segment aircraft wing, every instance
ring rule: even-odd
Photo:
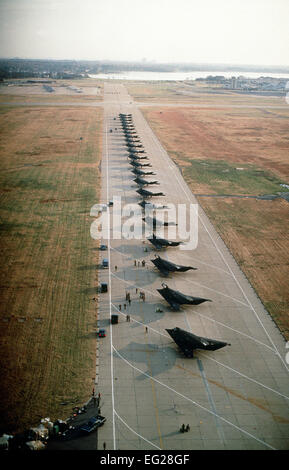
[[[167,286],[167,285],[163,284],[163,288],[157,291],[170,303],[170,300],[179,304],[198,305],[206,301],[210,301],[211,303],[211,300],[192,296],[184,294],[178,291],[172,289]]]
[[[184,272],[191,269],[194,270],[198,269],[190,266],[184,266],[175,264],[169,261],[165,260],[162,259],[163,264],[167,266],[169,270],[174,271],[180,272]]]
[[[217,350],[225,346],[230,344],[223,341],[200,337],[191,333],[176,327],[177,328],[171,329],[166,330],[185,355],[188,357],[193,357],[193,352],[195,349],[210,350]]]
[[[156,258],[152,260],[151,260],[154,265],[159,269],[159,271],[166,276],[169,274],[169,270],[166,269],[164,264],[159,261],[162,260],[158,257],[159,258]]]
[[[148,241],[149,241],[154,245],[157,250],[158,248],[158,250],[163,248],[164,246],[155,239],[148,239]]]
[[[178,298],[174,295],[174,291],[173,291],[166,286],[167,287],[165,287],[161,289],[157,289],[157,290],[160,294],[169,304],[174,310],[180,310],[180,304],[183,302],[178,302]]]

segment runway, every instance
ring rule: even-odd
[[[137,240],[114,239],[112,235],[114,226],[111,220],[108,251],[101,252],[101,257],[109,259],[109,269],[99,269],[99,282],[108,282],[108,293],[99,294],[98,326],[106,328],[108,337],[98,340],[98,389],[101,394],[101,413],[108,419],[98,432],[98,449],[102,449],[105,441],[107,450],[138,450],[289,449],[289,384],[285,342],[271,318],[201,208],[194,206],[199,215],[194,226],[198,235],[197,248],[183,251],[178,247],[169,247],[159,255],[175,263],[194,266],[198,270],[172,274],[167,278],[162,277],[151,262],[157,250],[144,238]],[[161,185],[149,187],[151,191],[163,191],[166,195],[153,198],[155,204],[185,204],[188,218],[190,204],[198,204],[176,166],[169,157],[123,84],[106,83],[104,89],[104,116],[101,202],[106,203],[116,196],[121,196],[123,204],[137,203],[140,199],[128,159],[118,113],[131,113],[135,127],[156,175],[146,179],[157,179]],[[193,359],[185,358],[165,330],[176,326],[195,334],[224,341],[232,344],[217,351],[197,351]],[[163,281],[178,291],[212,300],[197,306],[183,306],[179,312],[173,312],[157,291]],[[119,316],[119,324],[110,324],[110,316],[116,312]],[[126,291],[131,293],[131,304],[124,307]],[[191,426],[188,433],[179,433],[182,424]],[[145,292],[145,303],[139,297],[139,290]],[[133,265],[135,261],[146,261],[145,266]],[[126,314],[130,314],[130,322],[126,321]]]

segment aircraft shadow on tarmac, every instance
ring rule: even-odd
[[[120,270],[114,271],[115,274],[122,279],[126,279],[124,280],[132,283],[131,289],[132,288],[136,285],[136,287],[143,287],[149,285],[156,279],[157,275],[149,270],[145,268],[139,267],[139,268],[132,266],[134,267],[128,268],[124,270]],[[138,278],[136,282],[136,272],[137,272],[137,276]],[[129,289],[129,286],[125,286],[123,287]]]
[[[113,251],[115,251],[126,257],[126,259],[134,259],[134,253],[132,253],[132,250],[130,245],[127,245],[123,244],[125,245],[120,245],[116,248],[113,248]]]
[[[163,304],[152,302],[143,302],[137,298],[132,298],[131,305],[125,310],[121,312],[125,315],[120,315],[120,322],[125,321],[126,314],[128,314],[132,317],[137,318],[143,322],[143,328],[153,322],[161,320],[164,317],[166,308]],[[140,327],[139,323],[135,322],[134,323],[132,319],[129,327],[134,328]],[[118,308],[121,303],[116,300],[114,305]],[[117,313],[117,311],[114,312]]]
[[[125,165],[121,165],[121,163],[119,162],[117,163],[116,161],[117,165],[115,166],[110,166],[110,171],[113,170],[115,170],[119,172],[120,166],[125,167],[127,166]],[[122,162],[125,164],[126,162],[127,161]]]
[[[117,175],[111,175],[110,178],[113,179],[118,179],[119,181],[120,176],[119,178],[119,174],[115,174]],[[130,175],[129,170],[127,173]],[[86,213],[86,211],[82,211],[85,213]],[[132,181],[134,180],[132,179],[131,179]],[[131,176],[133,176],[132,174]]]
[[[149,360],[150,368],[139,374],[136,379],[141,381],[148,378],[145,374],[154,377],[170,370],[175,364],[177,357],[177,352],[172,343],[172,346],[166,345],[158,345],[150,343],[141,343],[131,342],[125,347],[118,350],[118,351],[122,358],[133,364],[147,364]],[[114,351],[114,357],[119,358],[118,354]]]
[[[117,190],[128,191],[133,190],[137,188],[132,179],[130,183],[130,181],[128,181],[128,184],[124,185],[123,184],[119,185],[114,185],[111,187],[115,190]],[[135,200],[135,194],[134,196],[134,202]],[[125,199],[127,200],[127,196]],[[137,204],[136,201],[135,204]]]
[[[139,260],[145,259],[150,256],[151,258],[152,253],[150,252],[154,251],[154,249],[147,245],[143,244],[144,245],[122,244],[124,245],[120,245],[116,248],[112,248],[121,254],[123,254],[128,258],[126,259]],[[117,227],[116,230],[120,232],[120,227]],[[144,248],[147,248],[147,251],[144,251]],[[127,240],[129,241],[133,240],[132,238],[131,240]]]

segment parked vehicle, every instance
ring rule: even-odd
[[[80,430],[84,432],[85,433],[90,433],[92,432],[100,426],[106,421],[106,418],[100,415],[95,416],[97,417],[91,417],[89,421],[80,427]]]
[[[102,337],[106,337],[106,330],[104,329],[99,329],[98,334],[97,332],[97,336],[101,338]]]
[[[101,283],[100,287],[101,293],[104,293],[108,291],[108,288],[107,283]]]

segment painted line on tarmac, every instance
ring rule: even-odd
[[[121,418],[119,414],[115,411],[115,413],[118,418],[129,430],[140,438],[142,439],[154,447],[160,450],[162,450],[161,448],[154,444],[143,436],[142,436],[134,430]]]
[[[238,371],[223,363],[222,363],[211,357],[202,353],[199,353],[199,355],[201,355],[207,359],[212,361],[237,374],[250,381],[251,381],[257,385],[258,385],[288,400],[289,400],[289,397],[276,390],[273,389],[266,385],[259,382],[254,379],[253,379]]]
[[[263,388],[267,389],[267,390],[276,394],[288,400],[289,400],[289,397],[274,389],[273,389],[266,385],[242,373],[219,361],[218,361],[210,356],[205,354],[198,351],[198,355],[200,355],[207,359],[212,361],[225,368],[249,381],[250,381]],[[147,324],[144,323],[137,320],[133,317],[130,314],[131,321],[143,326],[147,326],[148,329],[159,335],[166,337],[171,342],[167,344],[175,344],[171,337],[166,334],[160,332],[160,331],[156,330]],[[113,303],[112,306],[120,315],[126,316],[126,314],[125,314],[118,309]]]
[[[111,368],[111,383],[112,405],[112,417],[113,439],[113,445],[115,451],[116,449],[115,423],[115,416],[114,393],[114,388],[113,365],[113,355],[112,332],[112,325],[110,320],[110,348],[111,352],[110,356]],[[110,319],[111,317],[111,309],[112,301],[111,303],[112,298],[111,293],[111,270],[110,265],[111,267],[110,256],[110,211],[107,216],[108,224],[108,251],[109,273],[109,301]],[[106,169],[107,170],[106,177],[106,185],[107,205],[109,201],[108,172],[109,172],[108,157],[107,125],[106,123],[105,134],[105,144],[106,164],[107,162]],[[107,210],[109,211],[109,206]]]
[[[194,313],[208,320],[217,324],[219,324],[223,327],[231,330],[238,334],[239,334],[265,347],[271,351],[275,354],[276,354],[276,350],[272,348],[266,344],[257,339],[231,327],[216,320],[198,312],[194,310],[190,310]],[[151,291],[145,288],[136,286],[135,284],[131,284],[131,281],[127,281],[117,276],[113,273],[111,273],[111,275],[126,284],[129,284],[131,288],[135,288],[135,287],[148,293],[153,297],[158,297],[158,295]]]
[[[225,445],[225,441],[226,441],[223,429],[222,428],[222,423],[219,422],[216,406],[214,400],[209,383],[208,382],[201,359],[197,358],[197,362],[198,366],[206,391],[209,403],[211,407],[211,409],[214,413],[216,426],[219,437],[223,445]],[[185,321],[187,325],[190,332],[192,333],[191,325],[190,324],[185,311],[184,313]]]
[[[197,358],[197,362],[206,390],[209,402],[213,411],[215,415],[215,420],[218,434],[220,439],[223,444],[224,446],[226,441],[223,429],[222,430],[222,425],[219,421],[217,411],[213,397],[209,384],[207,380],[206,376],[202,362],[199,358]]]
[[[210,238],[217,251],[233,277],[237,285],[242,293],[244,297],[264,331],[275,350],[284,367],[285,367],[288,372],[289,370],[286,363],[279,352],[277,348],[270,335],[266,329],[249,299],[237,278],[236,277],[220,249],[217,244],[199,213],[198,212],[198,216],[203,226]],[[160,148],[161,152],[165,159],[171,161],[171,160],[167,153],[164,149],[152,130],[150,126],[142,114],[143,120],[150,130],[151,131],[151,135],[156,144]],[[190,197],[191,193],[188,196],[187,189],[188,187],[185,182],[185,186],[181,184],[179,171],[176,171],[176,179],[181,189],[184,193],[190,203],[192,202]],[[237,263],[238,268],[240,269],[238,265]]]
[[[223,327],[231,330],[255,342],[265,347],[271,351],[276,355],[276,354],[275,350],[271,347],[253,337],[244,333],[229,326],[225,324],[198,312],[194,310],[192,310],[192,312],[210,321],[222,326]]]
[[[251,309],[251,307],[247,304],[231,296],[204,285],[197,282],[181,276],[177,277],[180,279],[182,279],[190,283],[195,284],[205,289],[207,289],[218,294],[233,300],[234,301],[238,303],[239,303],[247,308]]]
[[[232,277],[231,273],[221,268],[211,264],[203,262],[196,258],[191,257],[189,258],[199,263],[210,267],[221,271],[225,273],[231,277]],[[131,254],[127,254],[123,253],[117,249],[112,247],[111,246],[111,250],[112,250],[118,253],[122,256],[128,258],[130,258]],[[150,253],[153,255],[154,253],[155,252]]]
[[[200,408],[212,415],[219,418],[221,420],[230,425],[251,438],[257,441],[263,445],[273,450],[277,450],[275,448],[264,441],[260,439],[248,432],[219,415],[210,410],[202,405],[186,396],[155,378],[133,365],[127,360],[118,352],[114,346],[113,347],[114,352],[126,363],[132,368],[148,378],[155,381],[155,382],[164,387]]]
[[[192,283],[199,285],[199,286],[210,290],[213,291],[218,294],[226,297],[234,301],[235,302],[239,303],[247,308],[251,309],[251,307],[243,302],[233,297],[216,290],[208,287],[204,285],[197,283],[196,282],[179,276],[180,279],[184,279],[189,282]],[[125,282],[125,283],[129,283],[131,281],[127,281],[116,275],[117,274],[112,273],[112,277],[113,276],[119,280]],[[158,296],[157,295],[147,289],[136,285],[135,287],[137,287],[145,291],[150,293],[154,296]]]

